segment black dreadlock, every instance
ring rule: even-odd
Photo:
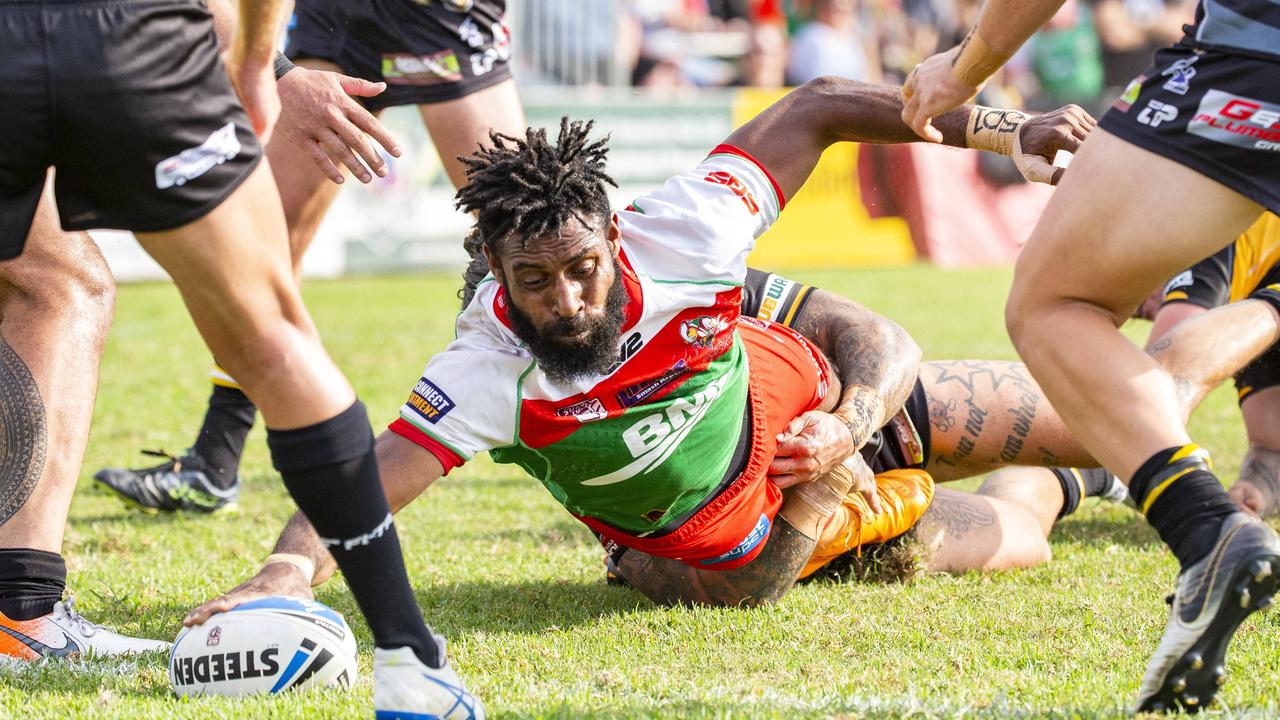
[[[474,229],[463,243],[472,259],[464,274],[463,307],[469,304],[478,283],[488,272],[487,262],[480,250],[482,246],[492,252],[499,243],[517,232],[524,240],[558,232],[571,217],[589,228],[608,221],[610,210],[605,184],[618,186],[604,170],[609,137],[588,143],[593,121],[572,121],[562,116],[559,134],[553,146],[548,140],[546,130],[528,128],[524,140],[490,131],[490,147],[481,146],[473,155],[457,158],[466,165],[467,183],[456,194],[456,206],[463,211],[477,213]]]

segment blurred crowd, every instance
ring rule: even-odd
[[[527,3],[534,26],[517,29],[536,36],[526,40],[555,46],[539,64],[543,80],[571,84],[626,84],[657,89],[738,86],[774,87],[793,86],[825,74],[868,81],[900,83],[913,66],[932,53],[956,45],[976,20],[981,0],[622,0],[604,3],[599,0],[535,0]],[[1051,22],[1013,59],[988,87],[987,103],[1045,109],[1072,101],[1092,110],[1104,107],[1131,79],[1148,67],[1155,49],[1181,37],[1183,24],[1191,21],[1195,0],[1068,0]]]

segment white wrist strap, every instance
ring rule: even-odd
[[[288,553],[276,553],[268,556],[262,564],[262,568],[274,564],[283,563],[292,565],[301,571],[310,583],[314,577],[315,571],[315,565],[313,561],[306,557],[301,555]]]

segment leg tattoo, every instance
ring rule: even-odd
[[[47,445],[47,422],[42,398],[34,378],[26,364],[7,342],[0,338],[0,525],[6,523],[25,505],[42,475],[45,462]]]

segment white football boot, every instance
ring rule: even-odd
[[[85,656],[118,656],[157,651],[166,651],[171,647],[169,642],[127,637],[88,620],[75,611],[72,598],[56,603],[50,614],[26,621],[11,620],[0,613],[0,658],[21,661],[34,661],[45,657],[62,658]]]
[[[395,649],[374,648],[374,705],[377,720],[483,720],[485,715],[482,703],[467,691],[460,679],[448,663],[441,669],[430,668],[421,662],[411,648],[404,647]]]

